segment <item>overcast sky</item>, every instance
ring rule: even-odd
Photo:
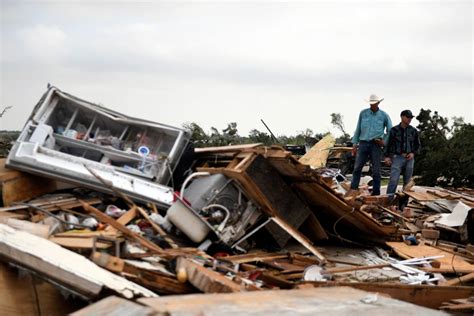
[[[50,83],[71,94],[129,115],[181,127],[184,122],[196,122],[208,132],[211,126],[222,129],[230,122],[237,122],[240,135],[245,135],[253,128],[266,131],[259,119],[264,119],[276,135],[290,135],[307,128],[317,132],[335,131],[330,126],[330,112],[342,113],[348,132],[353,133],[359,111],[368,106],[364,101],[372,92],[386,99],[380,105],[398,124],[401,110],[411,109],[416,115],[422,107],[437,110],[443,116],[463,116],[467,122],[474,122],[473,97],[473,1],[315,1],[309,2],[241,1],[225,2],[177,1],[156,2],[109,1],[1,1],[1,76],[0,107],[14,106],[0,121],[0,129],[21,129],[32,109]]]

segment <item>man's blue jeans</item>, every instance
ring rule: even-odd
[[[380,173],[382,154],[382,150],[380,146],[373,142],[360,141],[359,146],[357,153],[356,158],[351,185],[351,189],[357,190],[359,185],[362,169],[369,159],[371,161],[372,165],[373,188],[372,195],[380,195],[380,189],[381,177]]]
[[[414,167],[414,158],[410,160],[406,160],[406,157],[399,155],[393,155],[389,183],[387,189],[387,194],[394,194],[397,188],[399,180],[400,175],[403,171],[403,181],[404,187],[409,181],[412,176]]]

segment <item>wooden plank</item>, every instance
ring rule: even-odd
[[[99,301],[73,313],[70,315],[77,316],[88,316],[95,315],[120,316],[127,315],[131,316],[136,315],[154,315],[155,313],[152,308],[144,306],[140,304],[114,296],[110,296]]]
[[[329,155],[329,149],[333,147],[335,143],[335,138],[330,134],[328,134],[319,141],[308,151],[299,160],[300,163],[308,165],[314,168],[326,167],[326,162]]]
[[[29,274],[24,274],[20,277],[19,271],[0,262],[0,315],[45,315],[58,316],[68,314],[78,309],[83,307],[85,303],[71,298],[67,299],[65,297],[58,288],[46,282],[42,282]]]
[[[290,252],[289,255],[290,258],[292,263],[299,265],[309,266],[310,265],[315,265],[319,264],[319,260],[317,258],[303,255],[294,252]]]
[[[240,285],[232,281],[223,275],[219,273],[212,270],[206,268],[190,260],[183,257],[179,257],[177,261],[177,272],[181,269],[186,270],[187,279],[191,284],[203,292],[208,293],[220,293],[239,292],[245,289]]]
[[[165,254],[162,248],[132,231],[109,216],[105,214],[81,200],[82,205],[85,210],[93,215],[100,221],[110,225],[116,229],[121,232],[126,236],[134,240],[144,247],[156,253],[161,255],[165,255]]]
[[[261,252],[257,252],[255,253],[251,253],[240,255],[236,255],[224,257],[220,257],[219,260],[222,260],[231,262],[235,264],[238,264],[254,262],[259,262],[265,260],[279,259],[288,258],[288,255],[285,253],[275,253]]]
[[[402,242],[387,242],[386,244],[393,249],[396,253],[405,258],[413,258],[433,256],[437,256],[441,255],[445,257],[437,259],[441,265],[439,269],[441,271],[449,271],[454,273],[457,271],[464,271],[474,272],[474,265],[471,264],[462,259],[458,256],[430,246],[426,245],[408,245]]]
[[[296,183],[295,186],[310,204],[314,210],[315,215],[318,216],[318,212],[322,212],[340,221],[340,225],[356,228],[367,236],[372,238],[379,237],[386,237],[396,232],[398,227],[392,226],[384,226],[371,217],[347,204],[343,199],[334,194],[330,189],[319,183],[313,182],[308,183]]]
[[[32,201],[28,202],[28,204],[22,204],[4,207],[0,208],[0,212],[26,210],[33,206],[40,207],[49,211],[53,211],[58,210],[62,207],[71,209],[82,206],[75,196],[74,198],[70,198],[62,200],[49,200],[45,199]],[[91,205],[102,203],[101,199],[95,198],[89,199],[84,199],[85,202]]]
[[[5,256],[9,262],[13,262],[50,278],[67,287],[72,287],[77,292],[88,297],[94,297],[98,295],[102,288],[102,284],[97,283],[92,280],[83,278],[77,275],[72,271],[68,271],[49,262],[37,257],[29,251],[25,251],[18,246],[13,246],[6,241],[4,242],[0,242],[0,254]],[[2,225],[0,223],[0,229],[2,229]],[[52,247],[50,251],[55,250]],[[76,254],[74,255],[81,256]]]
[[[2,212],[0,210],[0,217],[1,219],[5,219],[12,218],[21,220],[30,218],[29,217],[29,215],[28,215],[23,212]]]
[[[49,240],[61,246],[66,248],[77,249],[92,249],[94,245],[94,239],[91,237],[61,237],[51,236]],[[100,242],[96,242],[96,248],[101,249],[106,249],[111,247],[113,245],[110,243],[102,242],[98,241]]]
[[[441,198],[435,195],[431,194],[427,192],[422,192],[408,191],[404,191],[405,194],[418,201],[431,201],[440,200]]]
[[[124,269],[123,276],[130,280],[131,280],[148,288],[159,294],[169,295],[172,294],[182,294],[195,293],[200,292],[188,282],[182,283],[177,280],[176,276],[172,277],[165,275],[155,271],[150,271],[145,269],[141,269],[126,263]]]
[[[292,237],[295,239],[300,243],[314,255],[319,259],[321,264],[326,263],[326,259],[312,244],[308,239],[294,228],[292,227],[287,223],[281,219],[277,217],[272,217],[272,220]]]
[[[14,179],[22,175],[22,172],[12,169],[6,168],[5,163],[6,162],[6,158],[1,158],[0,161],[0,182],[8,181],[9,180]]]
[[[465,304],[453,304],[445,306],[441,306],[440,309],[443,310],[450,312],[457,313],[455,314],[462,313],[467,313],[471,312],[471,316],[473,311],[474,313],[474,303],[470,303],[466,302]]]
[[[13,203],[21,201],[29,200],[35,197],[48,193],[56,191],[56,181],[51,179],[44,178],[37,176],[25,173],[21,173],[19,176],[2,182],[2,194],[3,204],[6,206],[12,205]]]
[[[151,307],[161,314],[170,315],[336,315],[340,314],[359,315],[443,315],[443,313],[379,295],[376,302],[371,304],[362,302],[370,293],[363,291],[346,287],[335,287],[333,288],[314,288],[294,290],[285,290],[216,294],[198,294],[162,297],[151,299],[138,299],[139,302]]]
[[[262,261],[262,264],[277,270],[285,274],[297,272],[302,272],[304,271],[306,267],[301,265],[297,265],[293,263],[291,263],[289,259],[285,257],[284,261],[283,259],[277,260],[279,259],[267,260]]]
[[[251,162],[244,171],[246,176],[246,179],[252,183],[250,188],[248,184],[242,183],[247,192],[253,191],[258,192],[261,197],[257,201],[260,205],[264,205],[270,209],[272,214],[278,217],[281,221],[285,221],[289,225],[297,229],[303,224],[311,212],[309,208],[293,191],[285,182],[279,174],[262,155],[257,155]],[[265,227],[277,242],[280,247],[284,247],[290,238],[288,234],[281,230],[279,226],[269,223]]]
[[[118,257],[112,256],[108,254],[99,252],[95,252],[92,256],[92,260],[98,265],[110,271],[120,274],[128,279],[146,287],[160,294],[174,294],[195,293],[198,291],[188,283],[182,283],[177,280],[176,275],[170,274],[164,274],[162,271],[150,270],[138,267]]]
[[[70,230],[72,231],[68,231],[54,234],[55,235],[51,237],[78,237],[82,238],[97,237],[104,237],[108,238],[113,237],[117,237],[122,236],[120,232],[118,233],[106,231],[105,230],[101,231],[79,230]]]
[[[91,260],[98,265],[108,270],[116,273],[120,273],[124,271],[125,263],[121,258],[110,255],[106,253],[98,252],[94,252],[91,257]]]
[[[133,205],[127,212],[120,216],[117,220],[118,223],[125,226],[137,216],[137,206],[135,205]],[[117,232],[119,231],[115,228],[109,225],[109,226],[105,228],[105,231],[113,232]]]
[[[264,271],[256,278],[266,283],[265,284],[265,285],[271,288],[275,288],[276,287],[282,289],[290,289],[294,287],[294,283],[289,281],[280,275],[276,275],[272,273]]]
[[[235,152],[239,152],[244,149],[251,149],[256,148],[262,145],[262,143],[252,143],[254,144],[233,145],[227,146],[211,147],[195,148],[194,152],[198,154],[207,153],[216,153]]]
[[[152,292],[134,283],[115,275],[108,271],[99,267],[88,259],[74,252],[68,250],[50,241],[25,232],[19,231],[0,223],[0,256],[7,260],[41,275],[46,278],[62,285],[87,298],[96,298],[104,287],[116,292],[128,298],[132,298],[137,295],[152,297],[156,295]]]
[[[18,230],[25,231],[40,237],[44,238],[48,238],[49,234],[50,226],[41,224],[33,223],[28,221],[20,220],[12,218],[1,218],[0,216],[0,223],[5,224]]]
[[[452,286],[457,285],[462,283],[467,282],[474,280],[474,272],[469,274],[468,274],[461,277],[455,278],[445,282],[441,283],[441,285],[448,286]]]
[[[346,267],[334,268],[328,268],[323,272],[332,274],[339,273],[352,272],[354,271],[365,270],[382,268],[390,266],[390,264],[386,263],[388,264],[380,264],[361,266]]]
[[[429,308],[438,309],[443,303],[452,299],[468,298],[474,295],[474,287],[466,287],[460,286],[456,287],[444,286],[418,285],[411,285],[396,283],[364,282],[339,282],[330,281],[326,282],[304,282],[305,285],[310,284],[315,287],[337,287],[346,286],[355,288],[370,292],[385,294],[395,299],[401,300]]]

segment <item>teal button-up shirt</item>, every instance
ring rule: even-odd
[[[361,111],[359,117],[357,125],[352,141],[353,144],[357,144],[361,141],[370,141],[377,138],[383,138],[386,145],[387,143],[389,130],[392,128],[392,123],[390,118],[387,113],[379,109],[375,113],[369,108]]]

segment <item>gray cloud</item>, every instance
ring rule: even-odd
[[[135,100],[142,105],[134,107],[135,115],[153,115],[165,119],[164,123],[179,124],[184,121],[200,120],[205,127],[235,120],[245,130],[255,126],[248,122],[248,110],[266,115],[270,112],[274,121],[283,122],[276,127],[278,132],[291,133],[309,123],[328,130],[329,113],[325,110],[315,108],[314,104],[328,104],[333,112],[340,112],[348,118],[353,117],[360,108],[353,108],[369,93],[387,94],[396,105],[391,105],[395,117],[407,98],[413,104],[426,105],[428,101],[453,115],[462,115],[472,122],[472,1],[433,2],[429,1],[409,2],[336,2],[290,3],[246,2],[216,3],[161,2],[141,3],[107,1],[82,3],[73,1],[51,2],[25,2],[1,1],[1,16],[1,103],[25,108],[32,107],[48,82],[85,94],[118,108],[129,111],[122,102]],[[289,112],[268,106],[278,104],[284,108],[293,103],[306,112],[308,119],[298,122],[289,120]],[[20,128],[28,111],[11,112],[19,119],[0,123],[8,128]],[[177,107],[187,108],[185,115],[161,114]],[[240,107],[241,111],[221,111],[222,103]],[[160,105],[152,110],[144,107],[150,98]],[[114,97],[113,92],[127,92],[127,97]]]

